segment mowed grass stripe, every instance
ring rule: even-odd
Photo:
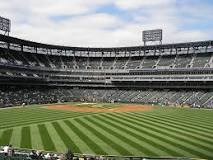
[[[189,127],[188,128],[173,124],[173,122],[166,122],[166,117],[164,121],[158,120],[157,117],[151,117],[150,119],[150,117],[138,115],[134,114],[133,116],[136,118],[138,118],[142,121],[145,121],[150,123],[154,123],[160,125],[162,125],[165,129],[165,127],[170,130],[174,132],[179,133],[181,135],[183,135],[187,137],[193,138],[195,140],[199,140],[197,141],[208,143],[213,142],[213,139],[207,135],[202,132],[198,132],[200,131],[197,129],[196,130]],[[206,139],[207,137],[208,139],[208,140]]]
[[[84,141],[93,152],[97,154],[102,154],[106,155],[107,153],[99,146],[91,139],[87,135],[82,132],[85,132],[81,130],[72,123],[70,121],[66,120],[64,121],[67,126],[71,129],[72,129],[74,133],[78,135],[80,138],[80,139],[84,140]]]
[[[145,114],[151,114],[149,113],[157,115],[160,113],[163,113],[160,115],[169,115],[167,114],[175,116],[182,116],[183,114],[184,118],[186,116],[193,117],[195,118],[200,116],[203,117],[207,116],[207,118],[209,117],[211,119],[213,112],[211,110],[207,110],[201,109],[199,110],[191,108],[190,109],[184,108],[168,107],[156,107],[157,109],[152,111],[148,113],[148,112]]]
[[[27,113],[36,114],[36,113],[47,114],[54,114],[65,115],[69,115],[74,113],[78,114],[82,114],[84,113],[76,112],[71,112],[70,110],[70,112],[59,110],[51,110],[43,108],[34,108],[31,107],[27,108],[20,108],[8,109],[2,110],[0,111],[0,115],[4,118],[8,118],[8,115],[14,115],[12,116],[18,115],[20,116]]]
[[[53,110],[42,108],[32,108],[30,107],[26,109],[24,108],[20,108],[14,109],[9,111],[9,109],[7,110],[2,110],[0,113],[0,115],[4,116],[2,117],[7,117],[9,115],[22,115],[28,113],[35,114],[40,113],[44,115],[45,114],[49,114],[49,115],[53,114],[64,115],[81,114],[86,114],[84,113],[72,111],[66,112],[68,111],[58,110]],[[90,114],[89,112],[88,114]]]
[[[136,132],[134,133],[138,132],[142,137],[145,134],[157,139],[163,142],[163,143],[170,144],[168,145],[173,147],[170,147],[175,149],[172,149],[178,151],[177,157],[179,154],[181,157],[182,153],[184,155],[188,154],[187,155],[193,156],[194,155],[189,152],[188,152],[178,144],[177,144],[173,138],[168,138],[166,134],[162,134],[156,131],[151,128],[141,125],[134,124],[136,123],[128,120],[129,119],[124,119],[124,117],[116,117],[116,115],[101,115],[104,117],[108,119],[111,119],[115,122],[119,124],[127,127],[130,128]]]
[[[69,112],[61,110],[57,110],[45,108],[37,108],[34,110],[43,112],[47,113],[51,113],[58,114],[56,113],[61,114],[70,114],[75,113],[80,114],[84,114],[84,113],[73,111],[69,111]]]
[[[65,144],[67,148],[71,148],[73,152],[79,153],[81,152],[79,148],[73,141],[66,133],[58,123],[59,122],[52,122],[52,124],[55,129],[63,142]]]
[[[0,124],[4,125],[2,124],[7,123],[12,121],[10,120],[16,121],[23,120],[23,116],[24,118],[25,119],[29,119],[33,117],[36,118],[53,117],[57,117],[55,116],[62,117],[74,117],[79,116],[87,114],[86,113],[70,112],[61,113],[60,111],[56,112],[51,112],[53,111],[49,112],[48,110],[41,109],[43,110],[38,111],[38,109],[34,109],[27,111],[27,112],[23,110],[21,113],[10,113],[7,115],[4,114],[4,112],[0,112],[0,115],[2,115],[0,120]],[[17,110],[18,112],[18,109]]]
[[[57,122],[59,123],[61,127],[64,131],[72,140],[79,148],[80,149],[80,153],[83,153],[88,154],[93,153],[91,149],[88,147],[84,141],[85,140],[81,140],[78,135],[77,135],[72,131],[74,130],[72,130],[65,124],[63,120]],[[73,122],[73,119],[68,119],[72,122]]]
[[[202,114],[203,110],[196,110],[195,112],[195,109],[188,109],[190,110],[184,109],[174,109],[175,111],[171,114],[165,114],[167,115],[159,114],[160,118],[161,117],[167,116],[172,118],[176,118],[180,120],[186,120],[186,122],[191,121],[195,121],[200,123],[197,124],[205,125],[206,125],[206,124],[211,126],[213,125],[212,118],[212,116],[213,112],[210,110],[208,110],[208,115],[206,111],[205,114]],[[211,118],[207,118],[207,117],[210,113],[211,117]]]
[[[32,137],[31,135],[32,138],[31,140],[32,144],[32,148],[40,150],[44,150],[44,148],[41,137],[37,124],[32,124],[34,125],[30,125],[30,130]]]
[[[75,117],[68,117],[70,116],[66,117],[58,117],[57,115],[54,117],[45,117],[45,116],[39,119],[31,119],[33,118],[29,119],[22,119],[21,121],[17,122],[10,122],[9,124],[3,125],[0,126],[0,129],[10,128],[18,126],[22,126],[34,124],[38,123],[49,122],[59,120],[71,118],[77,118]]]
[[[142,122],[145,121],[145,123],[152,125],[157,126],[161,128],[170,132],[170,133],[175,135],[175,138],[181,141],[185,142],[194,146],[200,147],[200,149],[203,149],[207,151],[212,152],[213,148],[212,146],[213,144],[211,141],[204,139],[207,137],[203,137],[203,139],[200,139],[197,135],[196,137],[191,134],[194,131],[188,132],[184,132],[183,130],[185,129],[178,129],[177,130],[178,126],[170,126],[167,124],[163,124],[163,123],[158,121],[154,121],[153,118],[146,120],[146,118],[144,115],[143,118],[138,119]],[[135,115],[134,116],[134,119],[137,118],[135,119],[139,118]],[[202,143],[205,142],[205,144]]]
[[[197,116],[196,118],[192,117],[190,115],[186,116],[180,115],[173,116],[175,115],[158,115],[159,118],[163,118],[167,117],[165,118],[176,121],[182,123],[190,125],[192,125],[192,124],[196,126],[201,127],[208,129],[213,129],[213,123],[210,122],[206,120],[207,121],[203,121],[205,120],[205,116],[199,116],[199,119]],[[193,123],[196,122],[196,124]]]
[[[54,144],[50,136],[49,135],[49,134],[46,128],[45,124],[39,124],[38,127],[42,142],[44,149],[48,151],[56,151],[55,145]]]
[[[174,117],[170,115],[165,116],[167,117],[174,120],[175,119],[179,120],[178,121],[178,122],[182,122],[183,123],[188,122],[185,124],[189,124],[189,125],[194,123],[195,122],[196,122],[196,126],[202,126],[206,129],[213,129],[213,123],[208,121],[209,120],[204,121],[205,117],[204,115],[204,117],[200,116],[199,118],[197,117],[198,118],[189,117],[190,115],[188,117],[180,116]],[[161,118],[163,118],[163,116],[158,116]]]
[[[5,118],[1,118],[2,122],[0,124],[3,125],[4,123],[7,124],[10,122],[11,122],[11,120],[15,121],[19,121],[25,119],[23,120],[28,119],[29,119],[33,117],[34,119],[38,119],[46,117],[52,118],[59,117],[75,117],[83,115],[84,115],[86,114],[79,113],[75,113],[71,112],[68,114],[60,114],[60,111],[58,114],[56,113],[49,115],[45,113],[47,112],[44,112],[40,111],[36,113],[36,111],[30,111],[32,112],[23,113],[19,116],[17,116],[17,114],[13,116],[11,115],[9,115],[7,116],[8,120]],[[10,117],[11,116],[13,117]]]
[[[183,154],[176,152],[175,148],[174,150],[173,150],[169,148],[166,148],[166,146],[162,145],[159,143],[157,143],[153,140],[146,138],[147,137],[144,132],[140,134],[138,134],[137,135],[136,130],[131,131],[129,130],[130,128],[126,125],[124,125],[120,123],[115,121],[111,118],[107,117],[109,118],[102,117],[102,115],[98,116],[92,116],[98,120],[103,122],[118,129],[123,132],[130,135],[130,136],[135,137],[138,141],[142,141],[147,143],[151,145],[155,148],[159,149],[167,153],[167,155],[176,156],[180,156],[178,157],[184,156]],[[144,145],[144,142],[143,145],[138,146],[138,150],[139,149],[143,151],[144,149],[146,150],[147,148],[144,148],[148,145]],[[147,135],[149,136],[149,132]]]
[[[17,118],[15,117],[23,118],[24,115],[25,117],[29,115],[32,116],[43,116],[47,115],[49,116],[53,115],[64,116],[81,115],[83,115],[87,114],[87,113],[72,112],[63,111],[57,110],[50,110],[43,108],[34,108],[28,107],[30,108],[18,108],[2,110],[0,112],[1,119],[0,120],[1,121],[3,122],[8,120],[9,122],[11,119],[12,118]],[[91,114],[92,113],[88,113],[89,114]]]
[[[176,132],[172,132],[168,130],[165,126],[153,123],[146,121],[147,122],[142,122],[140,118],[139,120],[133,116],[129,116],[127,115],[123,116],[121,115],[118,117],[125,119],[130,122],[136,125],[142,126],[161,134],[166,135],[172,138],[178,147],[180,147],[186,151],[196,156],[207,158],[212,158],[213,156],[213,155],[208,153],[212,153],[210,152],[207,153],[209,154],[202,153],[202,148],[198,147],[199,144],[195,143],[195,145],[193,142],[190,141],[190,143],[188,142],[186,142],[186,139],[183,139],[178,136],[177,136]],[[115,114],[112,116],[116,116]],[[128,120],[127,118],[128,116]],[[141,131],[143,131],[142,129]],[[170,143],[172,143],[171,141]]]
[[[1,143],[1,139],[3,132],[3,130],[0,130],[0,141]],[[1,145],[1,144],[0,143],[0,145]]]
[[[10,144],[11,137],[12,135],[13,129],[6,129],[8,130],[4,130],[2,133],[0,140],[0,145],[6,145]]]
[[[139,154],[136,155],[141,155],[141,151],[143,153],[144,153],[149,156],[152,155],[150,156],[168,155],[168,151],[162,149],[164,148],[163,145],[159,145],[159,143],[155,143],[152,138],[153,137],[148,137],[147,139],[147,136],[140,132],[140,135],[138,135],[135,133],[135,129],[134,131],[130,131],[132,130],[126,126],[122,126],[122,125],[117,123],[111,119],[109,118],[103,118],[102,115],[96,115],[91,117],[97,122],[100,122],[102,126],[104,126],[108,128],[107,131],[108,129],[111,133],[113,131],[118,133],[119,134],[118,136],[128,142],[131,142],[132,147],[136,147],[140,152],[138,152]],[[143,136],[140,136],[141,134]]]
[[[197,125],[199,124],[195,121],[189,121],[185,119],[184,118],[180,120],[181,119],[175,118],[171,118],[167,116],[162,117],[160,116],[155,117],[157,116],[147,115],[145,116],[148,117],[154,118],[161,121],[167,122],[171,122],[173,124],[180,125],[187,128],[189,127],[193,129],[201,131],[205,133],[209,133],[211,136],[213,133],[213,128],[205,128],[205,125]],[[134,115],[139,115],[143,116],[139,113],[134,113]],[[192,123],[189,123],[190,122]]]
[[[119,155],[119,153],[113,149],[107,144],[100,139],[100,138],[95,135],[90,131],[82,125],[76,121],[74,120],[76,119],[70,119],[69,121],[74,124],[77,128],[79,128],[83,131],[84,131],[85,134],[97,144],[104,150],[104,153],[105,151],[107,155]],[[88,154],[92,153],[92,152],[91,148],[89,152],[89,150],[85,150],[81,145],[81,151],[83,151],[83,153],[88,153]],[[84,144],[84,147],[88,145]],[[71,130],[70,127],[69,130]],[[67,126],[65,123],[64,124]],[[79,137],[78,138],[79,140]],[[79,141],[78,142],[79,144]]]
[[[31,121],[35,120],[48,119],[46,120],[51,119],[56,119],[56,120],[60,118],[65,118],[63,117],[68,118],[77,117],[80,115],[74,115],[62,116],[55,114],[54,116],[42,115],[44,116],[39,115],[41,116],[36,115],[36,116],[32,114],[32,116],[30,113],[29,115],[24,117],[20,117],[19,119],[11,119],[10,121],[7,122],[4,122],[0,123],[2,125],[6,125],[13,124],[11,123],[15,121],[18,122],[23,122],[27,120],[31,120]],[[14,121],[11,122],[11,121],[12,120]],[[33,120],[32,118],[33,116]]]
[[[168,131],[161,128],[162,127],[157,127],[154,125],[152,125],[135,120],[132,119],[135,117],[131,117],[127,118],[129,116],[121,116],[120,114],[119,119],[123,119],[122,118],[131,123],[135,125],[137,125],[141,127],[149,129],[156,132],[156,135],[167,135],[168,138],[163,140],[178,147],[195,156],[196,157],[205,157],[209,155],[210,154],[204,154],[198,151],[197,152],[196,149],[192,149],[196,146],[190,145],[187,143],[185,143],[185,141],[177,139],[177,137],[175,133],[172,134],[172,133]],[[134,127],[137,131],[137,129],[143,132],[143,129],[138,128],[134,126],[131,127]],[[115,114],[112,116],[116,116]],[[201,148],[197,149],[197,151],[198,150]]]
[[[11,144],[16,147],[20,148],[21,138],[20,139],[21,135],[21,131],[22,127],[17,127],[13,128],[13,131],[12,136],[10,140],[10,144]]]
[[[202,135],[204,137],[209,137],[207,138],[212,139],[213,137],[213,133],[212,131],[213,129],[205,129],[201,126],[196,126],[196,121],[192,122],[191,125],[186,125],[184,122],[184,121],[181,123],[177,121],[179,120],[172,120],[166,117],[162,118],[152,116],[148,115],[150,116],[145,116],[145,118],[149,118],[154,120],[152,121],[160,121],[162,123],[166,124],[166,123],[171,126],[171,125],[176,126],[180,129],[181,127],[181,130],[186,130],[184,131],[192,132],[196,134]],[[138,114],[136,114],[140,116],[142,115]],[[187,121],[186,119],[185,121]]]
[[[118,139],[123,143],[124,143],[123,145],[127,147],[128,149],[129,148],[129,152],[131,147],[134,148],[134,149],[136,153],[141,152],[146,155],[149,155],[158,156],[160,155],[156,152],[152,151],[152,150],[147,148],[143,148],[143,150],[140,150],[142,146],[137,143],[129,138],[125,136],[120,133],[118,133],[109,127],[105,126],[107,125],[101,124],[102,123],[98,120],[93,118],[95,117],[83,117],[87,120],[100,128],[105,131],[114,136],[115,138],[112,139]],[[130,146],[128,147],[127,146],[128,144]],[[130,152],[133,154],[133,151]]]
[[[81,114],[64,115],[59,115],[55,114],[51,115],[45,114],[44,115],[39,113],[35,114],[30,114],[30,113],[27,115],[23,115],[19,117],[18,118],[16,114],[14,117],[7,120],[2,118],[2,122],[0,122],[1,125],[10,124],[11,120],[14,121],[22,121],[24,117],[24,121],[25,119],[29,119],[33,117],[35,119],[40,119],[46,117],[52,118],[59,117],[63,118],[64,117],[71,117],[69,118],[73,117],[77,117],[83,115]]]
[[[43,115],[54,116],[54,115],[63,116],[75,116],[84,115],[88,113],[83,113],[79,112],[69,111],[55,110],[41,109],[35,109],[37,110],[33,110],[33,112],[31,111],[30,113],[34,113],[36,115],[41,115],[39,114]]]
[[[121,155],[132,155],[126,148],[116,143],[112,140],[106,136],[101,132],[97,130],[97,129],[90,125],[89,125],[83,121],[81,120],[84,118],[78,119],[80,118],[76,119],[75,119],[78,123],[84,126],[88,130],[98,137],[107,144]]]
[[[51,138],[55,141],[54,142],[57,152],[63,153],[67,152],[67,148],[66,146],[62,141],[60,137],[52,124],[53,123],[47,122],[49,123],[45,123],[45,125]]]
[[[32,148],[31,138],[30,127],[28,126],[24,127],[23,127],[21,131],[21,142],[20,147],[23,148]]]
[[[167,121],[166,117],[162,120],[163,119],[158,119],[158,117],[152,116],[148,116],[141,114],[137,114],[138,113],[134,114],[128,114],[136,118],[140,119],[140,121],[144,121],[152,123],[157,123],[155,124],[162,125],[164,127],[166,127],[174,132],[176,132],[187,137],[193,138],[195,140],[193,141],[198,141],[208,143],[213,142],[213,140],[210,135],[211,134],[206,133],[206,134],[198,129],[194,129],[189,127],[185,127],[180,124],[179,125],[175,124],[172,123],[174,122],[169,120]]]
[[[212,110],[208,110],[200,109],[202,110],[192,109],[175,109],[177,110],[173,113],[175,114],[175,112],[178,113],[177,116],[189,117],[193,118],[202,117],[206,117],[205,120],[207,120],[207,121],[212,119],[213,110],[212,112]]]
[[[178,121],[176,122],[187,122],[184,124],[188,124],[189,125],[194,123],[195,122],[196,122],[195,127],[197,126],[199,127],[203,127],[205,129],[211,129],[212,131],[213,127],[213,122],[212,124],[211,120],[206,120],[206,117],[204,116],[199,116],[199,118],[197,117],[198,118],[192,117],[191,118],[189,114],[187,117],[185,117],[181,115],[176,116],[178,117],[173,117],[170,115],[166,116],[168,117],[168,119],[172,120],[177,119]],[[162,116],[159,116],[159,118],[162,118]]]
[[[193,111],[193,109],[190,109],[190,114],[186,114],[185,112],[189,112],[185,109],[170,108],[158,108],[152,112],[142,112],[139,114],[149,115],[158,116],[163,118],[164,117],[170,117],[176,119],[182,120],[186,119],[188,124],[188,119],[190,122],[190,119],[194,121],[194,120],[200,123],[202,124],[200,125],[206,124],[210,125],[211,127],[213,123],[209,121],[213,120],[212,119],[208,120],[205,115],[196,115],[196,117]],[[134,113],[136,113],[135,111]],[[213,114],[212,112],[211,114]],[[198,118],[199,116],[199,120]]]

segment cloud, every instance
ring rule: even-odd
[[[44,0],[30,0],[33,7],[33,12],[42,14],[47,15],[73,15],[84,14],[90,12],[94,10],[98,7],[103,5],[106,4],[106,0],[96,0],[92,1],[86,0]]]
[[[199,25],[199,23],[211,25],[209,20],[212,20],[212,4],[205,4],[198,1],[192,4],[192,0],[187,1],[183,0],[118,0],[51,0],[1,0],[0,5],[0,15],[10,18],[12,21],[12,36],[16,36],[20,38],[46,43],[74,46],[95,47],[133,46],[142,44],[141,37],[141,31],[148,29],[163,28],[164,37],[164,43],[171,43],[190,41],[211,39],[212,27],[207,27]],[[114,8],[105,12],[103,8],[108,7],[113,6]]]
[[[167,6],[173,3],[174,2],[176,1],[172,0],[132,0],[134,1],[128,0],[116,0],[115,3],[116,6],[122,9],[129,10],[144,8],[157,7],[163,6]]]

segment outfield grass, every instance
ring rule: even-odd
[[[198,157],[202,158],[213,159],[213,111],[211,110],[186,109],[170,108],[159,108],[148,112],[126,113],[81,113],[50,110],[37,106],[32,107],[5,109],[0,110],[0,145],[12,144],[16,147],[29,148],[52,151],[65,152],[67,148],[71,148],[75,153],[95,154],[116,155],[152,156],[156,157],[160,156],[185,157]],[[115,106],[107,104],[94,104],[98,107],[105,107],[109,108],[118,106],[118,103]]]

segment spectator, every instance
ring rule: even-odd
[[[48,160],[52,159],[51,158],[50,152],[49,154],[48,152],[45,156],[44,154],[44,158]]]
[[[58,157],[57,153],[56,155],[55,153],[53,156],[54,159],[57,159]]]
[[[65,156],[62,154],[61,154],[57,160],[66,160]]]
[[[43,153],[40,151],[39,150],[37,157],[38,155],[37,159],[39,160],[43,160]]]
[[[35,150],[32,150],[29,156],[30,156],[31,159],[37,159],[38,157],[38,155],[37,155]]]
[[[73,160],[74,155],[73,154],[71,150],[72,149],[68,149],[67,153],[66,154],[66,160]]]
[[[9,150],[9,145],[7,145],[3,147],[3,151],[5,156],[8,156]]]
[[[14,150],[12,146],[13,145],[9,145],[8,154],[8,156],[13,156],[14,154]]]

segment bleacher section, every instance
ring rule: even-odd
[[[182,90],[178,91],[172,90],[95,90],[87,89],[82,92],[81,99],[83,99],[83,101],[91,101],[95,102],[100,101],[101,103],[104,99],[104,101],[113,102],[128,102],[139,103],[152,104],[171,105],[180,106],[187,105],[193,107],[198,107],[196,108],[204,107],[202,104],[205,104],[205,107],[210,108],[212,108],[213,106],[213,92],[195,91],[187,91]]]
[[[182,105],[186,104],[195,107],[205,107],[212,108],[213,84],[213,41],[209,41],[162,45],[112,48],[95,48],[69,47],[41,44],[2,35],[0,35],[0,106],[10,106],[19,105],[23,103],[29,104],[40,103],[46,103],[62,101],[74,101],[72,100],[89,101],[120,102],[169,104],[176,105]],[[55,89],[50,89],[47,87],[55,87]],[[8,85],[8,88],[3,87]]]
[[[33,67],[34,66],[46,68],[55,68],[64,70],[69,69],[81,69],[85,70],[85,69],[89,70],[100,69],[104,70],[105,69],[120,69],[124,70],[135,69],[146,69],[163,68],[167,69],[172,68],[203,68],[208,66],[212,54],[204,54],[202,53],[194,55],[190,55],[160,56],[139,56],[118,58],[89,58],[83,57],[61,56],[46,55],[29,53],[11,52],[6,51],[0,48],[0,64],[6,64],[22,66],[29,66]]]
[[[159,61],[156,67],[158,68],[162,67],[161,68],[163,67],[169,69],[169,68],[173,68],[175,60],[176,60],[176,56],[163,56],[159,58]]]
[[[193,62],[193,66],[191,67],[195,67],[202,68],[206,67],[207,63],[208,64],[211,57],[211,55],[207,54],[197,54],[197,55],[194,60]]]
[[[28,104],[35,104],[52,103],[72,101],[99,102],[119,102],[151,104],[167,105],[176,106],[184,106],[201,108],[202,107],[209,108],[213,108],[213,92],[205,91],[183,90],[135,90],[113,89],[84,89],[56,88],[23,88],[12,87],[0,90],[0,106],[7,106],[22,105],[23,103]]]
[[[143,61],[143,57],[131,57],[131,58],[127,64],[126,67],[126,69],[140,69],[140,66]]]

